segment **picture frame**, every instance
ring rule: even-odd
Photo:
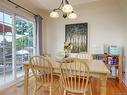
[[[69,43],[70,46],[71,44],[69,51],[72,53],[87,52],[88,48],[87,50],[88,42],[88,23],[78,23],[74,24],[66,24],[65,27],[65,43]],[[66,49],[65,47],[64,49]]]

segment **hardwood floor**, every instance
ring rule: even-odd
[[[118,81],[112,79],[108,79],[107,84],[107,95],[127,95],[127,88],[123,85],[125,84],[120,83],[122,84],[119,84]],[[19,86],[15,86],[8,89],[4,91],[0,92],[0,95],[24,95],[24,92],[23,94],[24,91],[23,92],[24,87],[23,85],[17,85]],[[29,83],[30,87],[29,85],[29,95],[32,95],[32,90],[33,92],[32,88],[33,90],[34,82],[32,78],[31,81]],[[93,88],[93,95],[100,95],[99,89],[97,92],[96,88],[96,84],[94,83],[92,83],[94,87]],[[45,95],[42,91],[38,91],[40,92],[35,95]],[[53,95],[60,95],[57,90],[54,94],[53,92]],[[48,95],[47,93],[46,95]],[[70,93],[69,95],[71,95]]]

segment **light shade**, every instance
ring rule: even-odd
[[[62,9],[63,12],[68,13],[72,12],[73,11],[73,7],[69,4],[65,4]]]
[[[59,16],[59,15],[56,11],[52,11],[50,14],[50,17],[54,18],[58,18]]]
[[[77,14],[76,14],[73,12],[69,14],[68,17],[70,19],[76,19],[77,18]]]
[[[58,18],[59,16],[59,14],[57,13],[61,12],[60,16],[62,13],[63,17],[63,18],[76,19],[77,17],[78,16],[74,13],[72,5],[70,4],[68,0],[61,0],[61,2],[59,6],[60,7],[58,7],[54,9],[53,10],[50,14],[50,17],[53,18]]]

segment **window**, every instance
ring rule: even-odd
[[[23,68],[23,64],[27,62],[25,61],[28,61],[31,55],[32,57],[33,53],[33,48],[34,50],[33,43],[33,29],[34,25],[33,27],[34,24],[31,22],[18,16],[16,16],[16,32],[15,30],[16,36],[16,69],[17,75],[18,77],[22,76],[23,72],[22,74]]]
[[[23,64],[28,62],[29,58],[33,55],[34,47],[34,34],[33,36],[34,30],[34,22],[31,21],[20,17],[21,16],[14,16],[14,14],[11,14],[2,10],[0,10],[0,82],[0,86],[2,86],[11,82],[17,79],[18,78],[23,76]]]
[[[0,11],[0,82],[1,80],[0,85],[6,84],[4,83],[9,82],[13,80],[14,80],[13,73],[14,67],[13,69],[12,56],[12,35],[9,34],[12,34],[12,28],[13,24],[12,22],[13,18],[12,20],[12,15],[10,14],[8,14],[2,11]]]

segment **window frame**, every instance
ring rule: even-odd
[[[32,23],[33,25],[33,55],[35,55],[35,48],[36,50],[35,45],[35,41],[36,43],[35,39],[36,35],[35,30],[35,21],[33,17],[33,20],[29,19],[24,16],[17,14],[19,13],[14,13],[13,11],[11,12],[10,10],[10,12],[7,10],[0,7],[0,12],[10,15],[11,15],[13,20],[12,21],[12,25],[11,23],[12,27],[12,63],[13,65],[12,70],[13,72],[12,73],[13,81],[15,81],[19,79],[20,80],[23,76],[18,78],[16,75],[16,32],[15,31],[16,25],[15,21],[16,23],[16,16],[20,17],[24,20],[28,20],[27,21]],[[4,22],[4,18],[3,16],[2,20],[3,18],[3,22],[1,20],[0,22],[5,23]],[[3,85],[2,86],[10,84],[10,82],[7,83]],[[0,86],[1,88],[1,84]],[[5,73],[5,70],[4,71]],[[5,78],[5,75],[4,76]]]

